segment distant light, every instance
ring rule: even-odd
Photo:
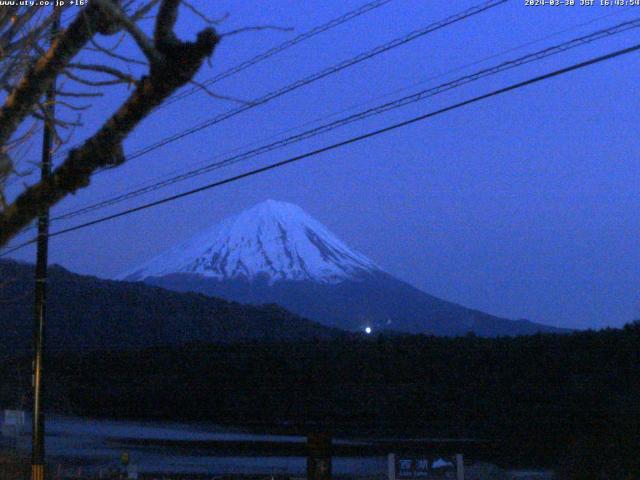
[[[366,327],[365,329],[365,333],[367,334],[371,334],[372,331],[371,327]]]

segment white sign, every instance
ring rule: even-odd
[[[8,437],[17,437],[23,433],[26,422],[26,415],[24,411],[16,410],[5,410],[3,416],[2,431],[2,435]]]

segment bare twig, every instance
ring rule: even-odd
[[[229,96],[216,93],[211,90],[205,85],[192,79],[189,83],[193,84],[204,91],[208,95],[214,98],[221,100],[229,101],[244,105],[253,105],[253,102],[248,101]]]
[[[71,103],[63,101],[58,99],[54,102],[55,104],[56,105],[64,107],[74,111],[83,111],[87,110],[92,107],[90,106],[92,105],[79,105],[81,106],[71,104]]]
[[[118,78],[110,80],[91,80],[83,78],[71,72],[68,69],[61,72],[61,74],[83,85],[95,87],[100,86],[109,86],[121,84],[129,84],[132,82],[126,78],[125,80]]]
[[[37,124],[33,123],[24,134],[14,138],[10,141],[5,144],[6,150],[9,151],[13,149],[17,146],[29,139],[33,134],[37,128]]]
[[[81,70],[98,72],[107,74],[122,80],[122,82],[132,84],[137,80],[130,75],[123,72],[115,68],[104,65],[98,64],[70,63],[68,68],[73,68]]]
[[[235,35],[255,31],[273,30],[277,31],[286,32],[290,32],[294,30],[293,28],[289,27],[282,27],[270,25],[263,26],[257,26],[245,27],[229,31],[221,34],[221,38],[229,37]]]
[[[111,49],[104,47],[97,42],[95,38],[91,38],[91,43],[95,48],[87,47],[86,50],[91,51],[99,52],[118,60],[128,63],[141,65],[145,67],[149,65],[148,62],[143,61],[120,54],[115,52]]]
[[[91,2],[75,19],[63,33],[53,42],[47,53],[43,56],[29,69],[9,96],[0,112],[0,144],[6,143],[21,123],[33,108],[37,101],[49,87],[56,76],[85,45],[92,36],[92,32],[101,27],[105,20],[103,11],[98,7],[98,3]]]
[[[0,246],[8,241],[36,218],[42,205],[52,206],[68,195],[88,185],[93,173],[101,169],[114,167],[125,161],[122,143],[135,127],[155,108],[181,87],[190,81],[206,59],[212,54],[220,38],[212,28],[207,28],[199,32],[194,42],[183,42],[176,37],[173,30],[176,22],[180,0],[161,0],[158,11],[152,44],[144,46],[144,42],[151,40],[138,29],[119,7],[109,0],[94,0],[74,21],[76,37],[68,38],[70,26],[57,40],[37,65],[41,62],[49,69],[39,76],[30,71],[26,74],[29,81],[42,77],[50,82],[49,75],[59,74],[68,68],[74,55],[91,40],[94,31],[114,34],[114,23],[121,25],[136,41],[150,61],[149,72],[135,83],[135,87],[126,100],[98,130],[81,145],[70,150],[62,161],[49,177],[24,189],[12,203],[0,210]],[[7,104],[0,112],[0,145],[7,139],[1,136],[15,124],[19,124],[24,117],[22,110],[6,112]],[[26,116],[31,112],[42,94],[42,89],[35,92],[28,91],[30,96],[21,91],[21,101],[30,104],[23,107]],[[94,96],[98,94],[63,90],[58,96],[78,97]],[[79,123],[53,119],[53,125],[73,126]],[[16,96],[15,91],[23,88],[24,78],[8,99]],[[68,49],[60,51],[63,41]],[[156,54],[149,55],[151,47]],[[100,17],[91,19],[91,14]]]
[[[105,94],[101,92],[71,92],[62,90],[58,90],[55,95],[61,97],[84,98],[88,98],[101,97]]]
[[[131,15],[132,20],[134,21],[138,21],[144,19],[146,14],[156,5],[159,3],[159,0],[151,0],[145,5],[140,8],[135,12]]]
[[[225,13],[221,18],[217,19],[212,19],[208,17],[202,12],[191,4],[188,0],[182,0],[182,4],[209,25],[219,25],[229,17],[229,12]]]
[[[32,112],[32,116],[37,119],[43,121],[50,122],[54,125],[56,125],[66,129],[73,126],[82,126],[82,123],[75,121],[71,121],[63,120],[59,118],[49,118],[42,107],[40,113],[36,112]]]
[[[100,5],[109,12],[111,16],[125,28],[129,32],[136,42],[141,50],[152,64],[161,63],[163,59],[151,40],[135,23],[132,19],[128,17],[124,11],[116,4],[109,0],[93,0],[96,4]]]

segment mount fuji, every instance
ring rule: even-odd
[[[267,200],[233,217],[227,219],[187,241],[170,249],[120,276],[119,280],[138,281],[176,291],[201,293],[243,303],[257,304],[276,303],[295,313],[325,325],[346,330],[372,332],[386,331],[454,336],[471,332],[483,336],[515,335],[559,331],[552,327],[523,320],[513,321],[464,307],[427,294],[385,272],[364,255],[351,249],[324,226],[297,206],[289,203]]]
[[[123,275],[125,280],[139,280],[179,273],[190,274],[219,281],[240,280],[250,282],[265,281],[269,284],[281,281],[309,281],[324,284],[333,284],[360,278],[378,270],[374,263],[364,256],[351,250],[321,224],[308,215],[299,207],[292,204],[268,200],[236,216],[225,220],[190,240],[159,255],[141,267]]]

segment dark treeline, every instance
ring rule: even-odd
[[[610,468],[637,472],[640,425],[640,325],[639,321],[620,330],[490,339],[471,336],[452,338],[428,337],[392,337],[275,344],[195,345],[179,348],[156,348],[139,351],[51,355],[48,361],[48,386],[49,404],[66,413],[91,416],[195,420],[234,424],[251,424],[302,431],[318,427],[339,432],[483,438],[498,442],[512,464],[561,466],[575,470],[589,464],[589,472]],[[0,368],[0,401],[6,405],[17,402],[28,390],[28,358],[4,363]]]
[[[194,293],[178,293],[139,283],[120,282],[75,274],[53,264],[49,270],[47,302],[47,342],[50,348],[70,351],[138,349],[156,345],[182,345],[195,341],[214,343],[231,343],[240,341],[295,342],[317,338],[328,339],[346,335],[343,331],[326,327],[293,314],[276,305],[250,306]],[[8,355],[28,352],[31,346],[34,297],[34,267],[29,264],[0,259],[0,363]]]

